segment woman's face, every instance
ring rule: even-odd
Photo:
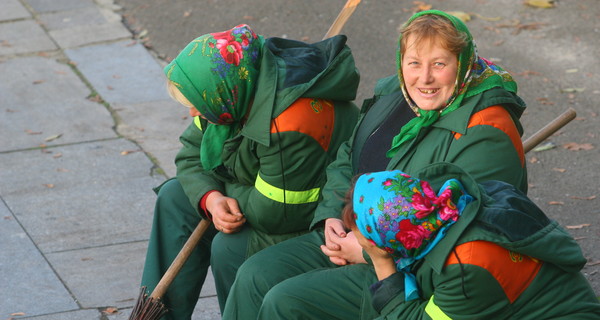
[[[458,61],[456,56],[436,43],[436,41],[426,41],[423,43],[415,44],[411,35],[407,39],[407,48],[402,57],[402,71],[405,85],[408,93],[412,99],[421,110],[438,110],[444,107],[449,98],[452,96],[458,69]]]

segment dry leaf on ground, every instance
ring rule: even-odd
[[[456,17],[460,19],[461,21],[466,22],[470,21],[471,19],[471,15],[465,12],[461,11],[448,11],[447,13]]]
[[[525,3],[526,5],[538,8],[553,8],[555,7],[554,0],[526,0]]]
[[[567,170],[563,168],[554,168],[551,170],[563,173]]]
[[[567,229],[582,229],[582,228],[590,226],[592,224],[579,224],[581,225],[576,225],[566,226]]]
[[[572,199],[581,200],[592,200],[596,198],[596,197],[594,194],[593,196],[585,197],[575,196],[571,196]]]
[[[594,149],[594,146],[590,143],[583,143],[581,144],[573,142],[572,142],[561,145],[564,148],[573,151],[586,150],[590,150]]]
[[[564,205],[564,202],[560,201],[551,201],[549,202],[548,203],[548,204],[553,205]]]
[[[63,135],[61,134],[58,134],[50,136],[44,139],[46,140],[44,141],[49,142],[55,140],[61,137]]]

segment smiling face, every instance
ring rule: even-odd
[[[453,95],[458,69],[458,61],[457,56],[437,43],[436,39],[429,39],[417,44],[413,38],[413,35],[409,35],[406,41],[407,45],[402,57],[402,61],[401,65],[404,82],[407,92],[418,107],[423,110],[439,110],[446,106],[447,101]]]

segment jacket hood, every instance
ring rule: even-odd
[[[532,257],[548,263],[552,263],[566,272],[578,272],[585,265],[586,261],[579,246],[570,234],[555,221],[548,218],[539,207],[520,191],[510,184],[499,181],[488,181],[477,184],[473,178],[456,165],[445,163],[436,163],[423,168],[416,176],[430,182],[435,191],[438,183],[445,179],[454,178],[461,181],[466,190],[475,200],[468,205],[459,219],[448,231],[444,239],[428,254],[427,261],[436,272],[441,273],[446,259],[454,247],[459,244],[479,240],[493,242],[511,251]]]
[[[256,123],[253,127],[247,126],[242,130],[243,134],[265,145],[269,145],[269,131],[271,119],[275,118],[297,99],[301,97],[317,98],[341,101],[351,101],[355,99],[359,81],[359,75],[350,49],[346,45],[347,36],[339,35],[322,41],[311,44],[298,41],[279,38],[270,38],[265,40],[259,76],[254,103],[265,106],[260,108],[252,108],[249,115],[248,123]]]

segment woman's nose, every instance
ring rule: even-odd
[[[430,66],[426,66],[424,67],[423,67],[421,71],[422,71],[420,76],[422,81],[425,83],[430,83],[434,81],[433,72],[432,74],[432,69]]]
[[[193,107],[192,107],[190,108],[189,109],[189,113],[191,117],[201,116],[201,113]]]

